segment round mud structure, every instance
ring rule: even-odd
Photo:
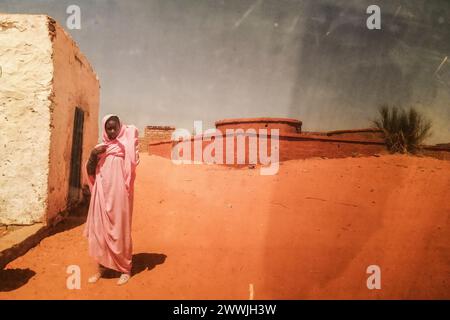
[[[215,124],[216,128],[222,131],[222,133],[226,133],[227,129],[237,130],[238,129],[243,129],[244,131],[248,129],[254,129],[257,131],[260,129],[279,129],[280,135],[283,134],[301,133],[302,122],[296,119],[288,118],[239,118],[235,119],[227,119],[216,121]]]

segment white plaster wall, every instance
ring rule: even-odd
[[[50,128],[50,97],[52,89],[53,68],[52,57],[52,45],[47,27],[48,17],[43,15],[18,15],[0,14],[0,65],[1,69],[0,90],[0,223],[7,224],[29,224],[44,221],[47,204],[47,194],[49,163]]]

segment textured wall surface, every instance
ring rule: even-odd
[[[37,222],[48,222],[67,207],[72,146],[72,141],[75,107],[80,107],[84,112],[84,124],[82,152],[82,166],[86,162],[90,151],[98,140],[99,82],[92,68],[75,43],[53,19],[43,15],[0,15],[0,64],[2,71],[0,86],[0,143],[1,149],[0,156],[0,224],[31,224]],[[82,184],[87,182],[86,177],[82,175]]]
[[[172,133],[175,129],[174,127],[168,126],[147,126],[145,129],[145,134],[144,132],[147,144],[148,143],[160,141],[170,140],[172,135]]]
[[[90,152],[97,142],[98,134],[98,121],[99,95],[100,87],[98,79],[91,66],[76,44],[57,22],[51,21],[51,34],[53,45],[54,78],[53,87],[54,96],[51,111],[51,126],[50,167],[48,183],[49,190],[47,219],[50,220],[61,211],[67,208],[69,188],[70,162],[72,151],[73,127],[75,111],[75,107],[81,108],[84,112],[82,167],[87,160]],[[82,183],[87,183],[86,177],[82,173]]]
[[[48,184],[49,190],[47,220],[50,220],[67,206],[68,199],[72,144],[75,107],[81,108],[84,112],[83,144],[82,151],[82,170],[91,150],[97,142],[98,136],[99,83],[97,77],[88,61],[71,37],[56,22],[52,21],[50,27],[53,46],[54,77],[53,86],[53,104],[51,110],[51,127],[50,166]],[[82,173],[82,184],[87,183],[87,179]]]
[[[148,150],[148,139],[145,137],[139,137],[138,140],[138,147],[140,152],[147,152]]]
[[[252,128],[256,130],[263,129],[278,129],[280,134],[287,133],[300,133],[301,131],[302,122],[296,119],[282,118],[245,118],[241,119],[237,118],[238,119],[227,119],[216,121],[215,125],[217,129],[221,130],[221,132],[225,134],[228,129],[232,130],[236,130],[240,129],[245,130]]]
[[[50,136],[50,104],[51,84],[53,73],[53,66],[51,57],[52,47],[48,32],[46,16],[12,15],[0,14],[0,65],[1,69],[0,90],[0,223],[9,224],[29,224],[43,220],[46,209],[48,166]]]
[[[384,143],[367,137],[363,135],[358,136],[356,133],[351,137],[329,137],[325,134],[318,136],[299,134],[281,134],[279,138],[279,160],[283,161],[297,159],[303,159],[316,157],[337,158],[356,156],[369,156],[380,153],[387,152]],[[169,141],[149,143],[148,148],[149,155],[155,155],[167,158],[171,158],[174,145],[179,146],[175,149],[180,151],[180,157],[183,157],[183,153],[187,150],[191,151],[190,159],[195,161],[195,145],[194,140],[201,140],[202,136],[189,139],[183,145],[179,145],[180,142],[173,142]],[[235,135],[218,137],[218,146],[222,145],[222,162],[226,163],[227,144],[226,139],[234,140],[233,145],[234,149],[229,151],[233,158],[232,165],[237,164],[238,149],[237,151],[238,141]],[[241,152],[245,155],[245,164],[250,163],[249,153],[257,156],[257,163],[261,163],[259,156],[259,139],[252,145],[249,141],[249,137],[245,137],[245,141],[244,148]],[[208,140],[204,140],[198,143],[201,147],[200,157],[202,157],[204,151],[212,142]],[[270,155],[271,151],[271,138],[266,141],[267,154]],[[432,156],[435,154],[429,151],[428,155]]]

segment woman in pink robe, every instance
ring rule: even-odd
[[[118,271],[122,274],[118,281],[119,285],[126,283],[131,275],[132,250],[131,226],[133,206],[135,171],[139,162],[138,143],[138,131],[135,126],[122,124],[117,116],[109,114],[102,119],[102,137],[103,143],[99,144],[92,150],[90,158],[85,166],[91,193],[90,205],[84,235],[88,238],[89,248],[89,253],[99,265],[99,271],[89,279],[90,283],[98,282],[106,268]]]

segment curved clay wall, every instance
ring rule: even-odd
[[[344,139],[357,140],[377,142],[384,142],[384,135],[382,131],[378,129],[370,128],[363,129],[343,130],[329,131],[325,134],[327,136],[340,139]]]
[[[222,133],[225,133],[227,129],[234,129],[232,130],[241,129],[246,130],[252,128],[257,131],[260,129],[279,129],[280,135],[284,134],[293,133],[301,133],[302,122],[296,119],[286,118],[239,118],[235,119],[227,119],[216,121],[215,124],[216,128],[222,131]]]

